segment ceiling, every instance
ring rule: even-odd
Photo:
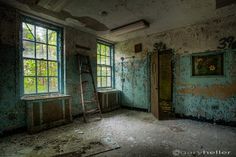
[[[126,40],[140,36],[166,31],[172,29],[194,24],[205,21],[212,18],[220,17],[224,17],[229,15],[236,14],[236,5],[234,4],[216,10],[216,4],[215,0],[9,0],[5,2],[23,11],[63,24],[65,24],[96,35],[102,38],[115,42]],[[150,27],[145,29],[117,36],[109,32],[109,30],[134,21],[141,20],[139,19],[144,19],[150,23]]]

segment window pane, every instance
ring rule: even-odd
[[[99,44],[97,44],[97,54],[101,54],[101,45]]]
[[[101,67],[98,66],[97,69],[97,76],[101,76]]]
[[[111,46],[104,44],[97,43],[97,87],[111,87],[112,85],[112,80],[111,82],[112,76],[111,57]]]
[[[101,55],[106,55],[106,46],[101,44]]]
[[[33,42],[25,41],[23,41],[23,57],[35,58],[35,52],[34,54],[35,50],[35,47]]]
[[[24,77],[24,93],[27,94],[36,93],[36,79],[33,77]]]
[[[57,60],[57,47],[55,46],[48,46],[48,59],[51,60]]]
[[[97,77],[97,87],[101,87],[101,77]]]
[[[58,75],[57,62],[48,62],[49,66],[49,76],[57,76]]]
[[[40,76],[47,76],[47,61],[37,61],[37,75]]]
[[[110,47],[108,46],[106,46],[106,56],[110,56]]]
[[[48,92],[48,86],[47,77],[38,77],[38,93],[43,93]]]
[[[107,67],[107,76],[111,76],[111,67]]]
[[[41,27],[36,26],[36,40],[37,42],[41,42],[46,43],[46,29]]]
[[[107,78],[106,77],[102,77],[102,87],[106,87],[107,85]]]
[[[107,87],[111,87],[111,77],[107,77]]]
[[[35,76],[35,60],[24,59],[23,61],[24,63],[24,76]]]
[[[36,58],[41,59],[47,59],[47,55],[46,46],[45,44],[38,44],[37,42],[36,47]]]
[[[101,64],[101,60],[100,55],[97,55],[97,64]]]
[[[23,37],[23,39],[31,40],[34,41],[34,35],[35,37],[34,32],[34,26],[30,24],[24,23],[22,23]]]
[[[50,30],[48,30],[48,44],[57,45],[57,32]]]
[[[57,77],[53,78],[55,77],[51,77],[49,80],[49,91],[52,92],[58,92],[58,78]]]
[[[106,57],[105,56],[101,56],[101,64],[105,64]]]
[[[110,65],[110,57],[106,57],[106,65]]]
[[[105,76],[106,76],[106,67],[101,67],[101,72],[102,74],[100,75]]]

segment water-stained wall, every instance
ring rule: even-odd
[[[92,68],[94,79],[96,79],[96,48],[97,50],[96,43],[96,36],[86,33],[80,31],[66,26],[65,31],[65,41],[66,63],[66,93],[67,93],[72,96],[72,114],[75,115],[81,113],[82,113],[82,109],[80,95],[80,88],[79,71],[79,67],[77,55],[78,53],[86,55],[89,55],[90,57]],[[86,101],[87,100],[91,99],[93,93],[93,89],[91,77],[88,74],[84,74],[82,78],[83,80],[87,80],[90,82],[83,84],[83,85],[86,92],[84,92],[85,96]],[[80,45],[85,47],[90,48],[90,50],[80,49],[81,48],[76,48],[77,46],[75,45]]]
[[[10,130],[15,129],[26,126],[26,106],[22,102],[20,96],[20,71],[21,71],[19,58],[20,58],[19,44],[20,20],[20,14],[14,9],[4,5],[0,5],[0,17],[1,21],[0,26],[0,134],[6,130]],[[72,96],[72,114],[75,115],[82,112],[80,103],[79,82],[78,64],[76,54],[79,53],[83,53],[91,56],[91,60],[93,69],[94,76],[96,76],[96,36],[86,33],[80,31],[69,27],[64,27],[64,31],[65,69],[66,69],[65,76],[66,92],[64,93]],[[79,45],[89,47],[90,49],[89,51],[81,49],[76,48],[76,45]],[[88,84],[90,85],[89,87],[91,90],[91,79]],[[89,96],[92,92],[90,89]]]
[[[124,106],[145,109],[149,110],[150,103],[149,94],[150,94],[149,87],[150,86],[149,81],[149,61],[149,57],[138,58],[138,56],[134,57],[131,57],[123,54],[124,60],[120,60],[122,59],[117,57],[122,55],[116,53],[116,58],[118,58],[116,61],[115,68],[116,76],[115,74],[116,80],[116,88],[120,90],[121,90],[121,104]]]
[[[20,29],[19,15],[14,9],[8,8],[1,5],[0,8],[0,17],[1,21],[0,26],[0,132],[6,129],[11,129],[20,127],[25,125],[25,107],[21,104],[20,99],[19,73],[20,70],[18,64],[19,66],[19,27]]]
[[[176,113],[183,114],[188,116],[192,116],[200,118],[204,117],[204,118],[213,120],[217,121],[221,120],[228,121],[235,121],[236,115],[236,82],[235,72],[234,68],[236,65],[236,51],[230,50],[222,51],[220,52],[224,52],[224,76],[191,76],[191,55],[181,55],[176,59],[175,80],[175,102]],[[209,52],[213,54],[216,52]]]
[[[165,43],[167,48],[173,49],[174,57],[173,55],[174,68],[173,103],[176,113],[183,115],[209,119],[210,120],[236,121],[236,73],[235,69],[236,65],[235,54],[236,52],[231,49],[236,42],[236,15],[231,15],[224,18],[213,19],[208,21],[191,26],[189,26],[168,31],[161,33],[144,36],[116,44],[116,62],[121,62],[120,57],[134,56],[140,60],[145,60],[153,50],[154,43],[162,42]],[[224,76],[211,76],[193,77],[191,73],[192,64],[191,63],[191,55],[194,53],[202,53],[204,54],[209,52],[213,54],[220,51],[224,52]],[[129,88],[127,82],[127,90],[123,92],[124,98],[127,99],[131,99],[135,96],[138,100],[149,99],[149,94],[145,93],[150,91],[150,87],[144,88],[133,93],[131,85]],[[135,79],[140,86],[143,83],[137,80],[146,76],[146,74],[142,73],[137,77],[131,74],[129,69],[132,69],[128,67],[122,72],[126,75],[130,76],[130,80]],[[121,78],[122,73],[120,65],[117,65],[120,67],[116,69],[116,87],[121,89],[122,85]],[[143,43],[143,52],[136,54],[134,53],[134,44]],[[150,103],[144,104],[140,103],[140,107],[144,105],[148,108]],[[228,41],[229,37],[235,37],[233,42]],[[146,64],[140,64],[135,70],[137,70]],[[138,96],[142,92],[142,97]],[[130,58],[129,62],[133,61]],[[128,106],[132,105],[130,102]]]

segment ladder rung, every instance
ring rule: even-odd
[[[97,109],[94,109],[86,111],[86,114],[99,113],[100,112],[99,109],[95,108]]]
[[[101,110],[99,104],[98,98],[97,97],[97,92],[95,86],[94,78],[93,76],[91,64],[90,59],[90,57],[88,56],[80,55],[79,53],[78,57],[79,69],[80,87],[80,91],[81,99],[83,99],[81,102],[83,109],[83,111],[84,121],[87,122],[87,117],[86,115],[87,113],[89,117],[89,114],[100,114],[100,119],[102,118],[101,114]],[[89,83],[88,79],[82,80],[83,74],[87,77],[88,76],[90,76],[92,80],[93,90],[89,89],[90,87],[91,86],[87,87],[86,85],[83,84],[88,83]],[[92,109],[86,109],[86,104],[89,104],[92,103],[96,104],[96,107]],[[91,93],[92,92],[96,94],[96,95],[93,95],[93,96],[91,94],[87,95],[87,92]],[[87,97],[87,96],[91,96],[93,97],[88,98]],[[85,98],[86,96],[87,100],[84,100],[84,96]]]
[[[93,90],[89,89],[85,91],[82,92],[85,93],[97,93]]]
[[[82,70],[81,73],[90,73],[90,71],[86,70]]]
[[[97,102],[95,100],[92,100],[88,101],[84,101],[84,103],[90,103]]]
[[[82,66],[89,66],[89,64],[87,63],[82,63]]]

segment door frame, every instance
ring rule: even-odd
[[[151,101],[150,104],[151,102],[150,110],[151,108],[151,112],[157,119],[161,118],[159,116],[159,112],[158,95],[158,53],[156,52],[151,55],[151,62],[150,67],[151,65],[150,77],[151,81],[150,79],[150,91]]]
[[[165,54],[171,54],[173,58],[173,50],[171,49],[166,49],[168,50],[163,50],[158,52],[158,110],[160,113],[160,108],[159,104],[160,100],[160,74],[159,76],[160,68],[160,64],[159,59],[160,61],[160,55]],[[174,74],[173,76],[173,61],[171,61],[171,101],[173,101],[173,80],[174,82],[173,78]]]
[[[153,70],[152,63],[153,63],[152,60],[154,57],[157,61],[156,60],[157,64],[158,65],[154,65],[157,66],[157,70],[156,68],[157,74],[156,72],[157,78],[156,76],[157,85],[158,86],[154,87],[155,88],[157,88],[156,93],[157,91],[156,97],[157,95],[157,105],[156,103],[157,107],[157,115],[154,114],[152,110],[153,104],[152,98],[153,92],[152,94],[153,90],[153,82],[152,77],[153,77],[152,74],[153,73],[151,70],[151,89],[150,88],[151,92],[151,109],[152,115],[153,113],[155,117],[159,120],[161,119],[160,114],[160,74],[159,76],[160,68],[160,64],[159,59],[160,61],[160,55],[165,54],[171,54],[173,58],[173,50],[171,49],[165,49],[167,50],[163,50],[156,52],[155,51],[155,55],[158,55],[156,56],[152,56],[151,61],[151,69],[152,71]],[[171,101],[173,101],[173,83],[174,79],[173,70],[173,61],[171,61]]]

